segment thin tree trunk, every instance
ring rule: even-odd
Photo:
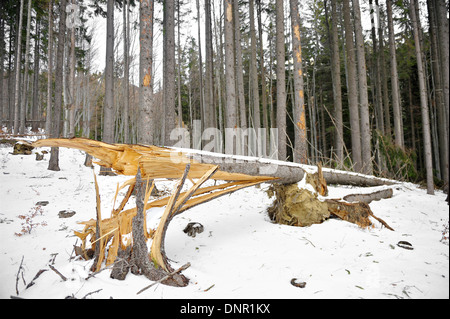
[[[129,134],[129,44],[128,46],[129,40],[129,0],[124,0],[123,13],[123,34],[124,66],[124,81],[123,91],[124,89],[123,97],[124,101],[123,114],[123,127],[124,125],[123,134],[123,139],[124,143],[130,143]]]
[[[259,39],[259,48],[261,80],[260,79],[261,85],[261,98],[263,118],[263,126],[266,130],[266,144],[267,148],[266,149],[268,153],[270,151],[269,121],[268,117],[267,102],[267,94],[266,75],[264,57],[263,37],[262,20],[262,16],[261,18],[262,13],[261,0],[256,0],[257,9],[258,29],[259,35],[258,33]]]
[[[40,120],[39,109],[39,66],[40,56],[39,52],[40,34],[40,22],[38,19],[36,22],[36,37],[34,51],[34,56],[33,87],[33,94],[31,106],[32,107],[31,112],[31,117],[33,121],[32,124],[32,131],[37,132],[40,124]]]
[[[207,118],[205,120],[205,127],[210,128],[216,127],[215,120],[216,113],[214,105],[214,88],[213,65],[213,58],[212,35],[211,12],[211,0],[205,0],[205,66],[205,89],[204,93],[205,97],[205,103],[204,107]]]
[[[234,56],[233,35],[233,7],[232,0],[224,0],[224,16],[225,38],[225,63],[226,81],[225,85],[226,93],[226,107],[225,111],[226,117],[225,152],[234,154],[236,150],[236,146],[233,140],[234,133],[236,132],[237,122],[236,103],[235,80],[234,62],[235,62]]]
[[[50,136],[52,116],[52,91],[53,69],[53,15],[52,11],[53,7],[53,0],[49,0],[48,9],[48,17],[49,23],[48,30],[48,50],[47,54],[48,58],[47,77],[47,102],[46,115],[45,132],[47,136]]]
[[[284,25],[284,9],[283,0],[276,0],[276,58],[277,62],[276,73],[277,83],[276,87],[277,95],[277,120],[278,136],[278,159],[285,161],[287,156],[286,149],[286,98],[285,68],[285,48]]]
[[[114,143],[114,103],[114,0],[108,0],[107,5],[107,32],[106,45],[105,90],[104,116],[103,129],[103,141],[109,143]]]
[[[140,85],[139,96],[137,135],[137,142],[145,144],[155,144],[155,127],[157,114],[153,96],[153,82],[152,75],[153,53],[153,24],[154,0],[144,0],[140,2],[139,16],[140,24],[140,45],[139,70]],[[160,116],[159,120],[163,120]]]
[[[62,85],[63,79],[63,69],[64,47],[64,42],[66,30],[66,12],[64,9],[66,6],[66,0],[61,0],[60,5],[60,18],[58,32],[58,40],[56,56],[55,85],[55,100],[53,116],[53,121],[52,129],[50,137],[55,138],[60,137],[61,125],[62,97],[63,89]],[[59,151],[57,147],[52,147],[50,156],[48,170],[59,171]]]
[[[4,77],[4,68],[3,70],[4,64],[3,65],[4,57],[4,49],[5,27],[5,20],[3,14],[3,9],[0,13],[0,130],[4,129],[3,128],[3,123],[4,115],[7,111],[5,107],[3,89],[4,85],[3,81]],[[9,78],[10,74],[8,74]]]
[[[18,36],[17,48],[16,55],[16,65],[15,74],[16,72],[15,85],[14,120],[13,134],[19,134],[19,110],[20,112],[19,100],[20,80],[21,56],[22,28],[23,14],[23,10],[24,0],[21,0],[20,4],[19,21],[19,25],[17,30]]]
[[[335,129],[334,144],[336,155],[336,159],[339,166],[343,165],[344,157],[343,123],[342,112],[342,92],[341,88],[340,65],[339,43],[338,34],[338,26],[337,5],[336,0],[331,0],[331,8],[332,12],[331,19],[331,32],[329,31],[328,18],[326,18],[327,22],[328,38],[330,44],[332,77],[334,112],[334,121]],[[327,15],[328,17],[326,0],[324,5],[326,17]]]
[[[434,195],[434,191],[433,172],[431,142],[430,126],[429,111],[427,101],[427,96],[424,72],[424,67],[422,61],[422,57],[421,48],[419,40],[419,32],[414,1],[410,1],[410,15],[413,28],[413,32],[415,44],[415,50],[417,62],[419,84],[420,92],[419,91],[421,105],[422,119],[423,139],[425,163],[427,186],[427,193],[433,195]]]
[[[165,120],[163,144],[169,146],[170,146],[175,142],[170,140],[170,135],[176,124],[175,115],[175,45],[174,22],[174,0],[166,0],[164,3],[164,34],[165,44],[163,60],[164,58],[164,84],[163,82],[164,90],[164,122]]]
[[[240,28],[239,9],[238,0],[234,0],[234,22],[235,28],[234,32],[235,36],[234,38],[235,42],[236,62],[236,69],[237,73],[236,76],[238,95],[239,113],[240,123],[240,127],[243,131],[247,129],[247,124],[246,105],[244,92],[243,67],[242,57],[241,42]],[[243,148],[246,149],[246,147]]]
[[[358,91],[356,73],[356,68],[355,49],[353,39],[353,29],[351,25],[349,0],[343,0],[343,11],[345,34],[347,64],[347,91],[350,114],[351,142],[352,140],[352,158],[355,172],[361,172],[362,168],[361,139],[359,119],[358,98]]]
[[[435,7],[436,9],[436,17],[438,29],[439,42],[440,54],[440,63],[442,70],[441,74],[442,76],[441,82],[443,87],[444,109],[444,115],[447,138],[447,151],[443,154],[445,154],[445,169],[446,173],[444,179],[447,185],[447,191],[448,193],[449,173],[449,168],[448,170],[449,160],[448,143],[450,139],[449,132],[449,60],[449,27],[448,10],[446,4],[444,0],[438,0]]]
[[[363,38],[361,22],[361,15],[360,11],[359,0],[352,0],[353,4],[353,8],[355,29],[356,51],[358,71],[358,78],[360,110],[361,134],[361,149],[363,165],[362,169],[364,173],[371,175],[373,173],[372,158],[371,154],[372,150],[371,143],[371,135],[370,120],[367,85],[367,72],[365,58],[364,42]]]
[[[302,65],[302,55],[300,31],[300,17],[298,9],[298,0],[290,0],[291,21],[293,48],[294,74],[293,72],[294,82],[294,111],[293,109],[295,128],[295,145],[293,153],[294,162],[306,164],[308,159],[307,152],[308,145],[307,144],[306,119],[305,111],[304,94],[303,72]]]
[[[250,79],[252,93],[253,115],[253,127],[256,133],[261,126],[260,105],[259,92],[258,77],[257,72],[256,49],[256,31],[254,17],[254,0],[250,0],[249,3],[250,34],[251,50],[251,56]],[[258,145],[257,150],[262,150]]]
[[[391,82],[392,98],[393,112],[394,128],[395,144],[400,147],[404,148],[404,140],[402,128],[402,118],[401,105],[399,91],[399,84],[397,68],[396,50],[395,41],[395,36],[392,13],[392,0],[386,0],[388,21],[389,39],[390,60],[391,62],[390,66],[391,74]]]

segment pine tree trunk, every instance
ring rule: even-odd
[[[435,2],[436,4],[436,11],[438,30],[441,63],[440,63],[442,70],[441,74],[442,76],[443,95],[444,101],[444,114],[445,124],[447,139],[447,149],[445,161],[445,167],[446,175],[444,176],[444,180],[447,185],[447,191],[448,193],[449,173],[449,168],[448,170],[449,161],[448,142],[450,141],[449,130],[449,62],[449,19],[447,18],[448,12],[445,1],[443,0],[439,0]]]
[[[14,117],[14,121],[13,134],[19,134],[19,119],[20,105],[19,107],[20,82],[21,54],[22,30],[23,14],[23,10],[24,0],[21,0],[20,4],[19,21],[19,25],[17,30],[18,36],[17,48],[16,55],[16,67],[15,74],[16,72],[15,84]]]
[[[278,131],[278,159],[283,161],[287,159],[286,146],[286,134],[287,136],[286,127],[286,94],[285,71],[285,47],[284,24],[284,9],[283,0],[276,0],[276,58],[277,62],[276,73],[277,85],[276,83],[277,101],[277,110],[276,119]]]
[[[234,0],[234,5],[233,3],[234,11],[234,21],[235,29],[234,31],[235,35],[234,39],[235,43],[236,61],[236,77],[238,94],[238,98],[240,125],[241,130],[247,130],[247,124],[246,105],[244,92],[243,67],[242,57],[241,42],[240,28],[239,9],[238,0]],[[245,145],[243,149],[246,149]]]
[[[402,118],[401,105],[399,91],[399,87],[397,67],[396,50],[395,41],[395,37],[393,21],[392,12],[392,0],[386,0],[387,12],[388,19],[389,41],[390,58],[391,64],[390,63],[391,77],[392,103],[393,109],[394,131],[395,140],[395,144],[400,147],[404,148],[404,141],[402,127]]]
[[[34,56],[33,87],[33,95],[31,107],[32,107],[31,112],[31,117],[33,121],[32,124],[32,131],[37,132],[41,122],[39,121],[41,117],[39,113],[39,66],[40,56],[39,52],[40,46],[40,23],[39,19],[36,23],[36,37],[34,51]]]
[[[47,136],[50,136],[52,116],[52,93],[53,71],[53,15],[52,11],[53,7],[53,0],[49,0],[48,9],[49,10],[48,15],[49,24],[48,27],[48,51],[47,56],[48,60],[47,77],[47,100],[46,115],[45,132]]]
[[[362,169],[363,173],[371,175],[373,172],[372,160],[371,133],[369,108],[367,84],[367,72],[365,58],[365,53],[361,22],[361,15],[360,11],[359,0],[352,0],[353,4],[353,8],[355,29],[356,51],[358,71],[358,80],[360,111],[361,133],[361,149],[363,166]]]
[[[215,120],[216,114],[214,99],[214,87],[213,64],[213,58],[212,35],[211,12],[211,0],[205,0],[205,93],[205,113],[207,117],[205,120],[205,128],[216,128]]]
[[[347,62],[347,91],[350,114],[351,142],[352,140],[352,158],[355,172],[361,172],[362,168],[361,139],[359,119],[358,96],[357,76],[356,66],[355,49],[353,39],[353,30],[351,22],[349,0],[343,0],[343,10],[345,34],[345,43]]]
[[[144,0],[140,2],[139,16],[140,26],[140,44],[139,69],[140,86],[139,93],[137,136],[137,142],[145,144],[155,144],[155,126],[157,118],[157,113],[155,107],[153,95],[153,81],[152,77],[153,51],[153,24],[154,2],[153,0]],[[158,119],[163,120],[159,115]]]
[[[257,71],[256,50],[256,31],[254,18],[254,10],[255,12],[254,4],[254,0],[250,0],[249,3],[250,34],[251,65],[250,70],[250,80],[252,93],[253,115],[253,121],[252,126],[257,134],[259,128],[261,128],[260,103],[259,94],[259,87]],[[262,150],[258,145],[257,150]]]
[[[294,80],[294,112],[293,110],[295,127],[295,146],[293,154],[294,162],[306,164],[307,162],[307,149],[308,147],[307,142],[306,121],[304,97],[304,87],[302,63],[302,55],[300,31],[300,17],[298,9],[298,0],[290,0],[291,19],[292,37],[293,44]]]
[[[66,30],[66,12],[64,9],[66,6],[66,0],[61,0],[60,5],[60,18],[58,32],[58,40],[56,56],[55,85],[55,100],[53,116],[52,123],[53,121],[52,129],[50,137],[55,138],[60,137],[61,125],[62,99],[63,88],[62,86],[63,80],[63,66],[64,46],[64,42]],[[59,151],[57,147],[52,147],[50,156],[48,170],[59,171]]]
[[[124,57],[124,70],[123,91],[124,89],[123,97],[124,101],[123,112],[123,127],[124,125],[123,134],[123,143],[130,143],[129,134],[129,50],[128,46],[129,38],[128,34],[129,32],[129,0],[124,0],[123,13],[123,37],[124,45],[123,43]]]
[[[108,0],[107,5],[107,27],[106,50],[105,77],[105,95],[104,110],[103,133],[103,141],[109,143],[114,143],[115,138],[114,137],[114,98],[114,0]]]
[[[224,0],[224,16],[225,38],[225,64],[226,80],[225,84],[226,94],[226,105],[225,112],[226,116],[225,148],[226,153],[236,154],[236,146],[233,142],[233,136],[236,131],[237,123],[236,101],[235,82],[234,57],[233,34],[233,7],[232,0]]]
[[[337,165],[343,165],[344,157],[343,123],[342,112],[342,92],[341,88],[340,61],[338,31],[337,0],[331,0],[331,8],[332,12],[331,19],[331,35],[329,32],[331,58],[332,80],[333,91],[334,113],[335,137],[334,143],[336,155],[336,159],[339,164]]]
[[[173,145],[174,141],[170,141],[170,135],[176,124],[175,115],[175,43],[174,20],[174,0],[168,0],[164,2],[164,57],[163,55],[164,63],[164,72],[163,70],[164,77],[164,106],[164,133],[163,144],[169,146]]]
[[[422,119],[423,139],[425,163],[427,186],[427,193],[433,195],[434,191],[433,172],[432,159],[431,140],[430,127],[429,110],[427,102],[427,91],[425,81],[424,68],[422,60],[421,46],[419,40],[419,32],[414,1],[415,0],[410,1],[410,15],[413,28],[413,32],[415,44],[415,50],[417,62],[418,75],[420,92],[419,91],[420,96]]]

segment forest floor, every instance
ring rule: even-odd
[[[84,228],[78,223],[95,218],[96,205],[93,170],[83,165],[86,154],[77,150],[60,148],[60,171],[56,172],[47,170],[50,154],[45,154],[43,160],[37,162],[34,155],[12,155],[12,145],[0,144],[0,299],[18,295],[24,298],[64,298],[68,296],[79,298],[170,298],[197,299],[222,298],[229,299],[252,298],[288,299],[293,298],[413,298],[449,298],[449,244],[448,237],[449,207],[445,201],[446,195],[438,190],[434,196],[428,195],[425,189],[410,183],[400,183],[394,186],[360,187],[329,185],[329,198],[340,198],[351,193],[367,193],[389,187],[393,188],[393,198],[372,202],[370,206],[375,215],[388,223],[396,231],[390,231],[373,219],[374,227],[365,229],[339,219],[330,219],[320,224],[302,228],[275,224],[270,221],[267,211],[273,200],[267,194],[268,184],[241,190],[196,207],[178,216],[171,222],[166,235],[165,250],[175,270],[189,261],[192,265],[182,273],[191,281],[187,287],[176,288],[158,284],[138,295],[138,291],[151,283],[147,278],[129,273],[124,281],[110,279],[110,268],[88,279],[91,261],[74,258],[73,245],[81,243],[73,233]],[[117,185],[130,178],[125,176],[97,176],[100,192],[103,218],[107,218],[113,207],[113,200]],[[200,222],[204,227],[204,231],[191,238],[182,231],[189,222]],[[147,226],[156,227],[163,212],[163,207],[149,210]],[[160,191],[170,193],[176,181],[158,180],[156,185]],[[59,218],[58,212],[68,209],[77,213],[69,218]],[[293,278],[306,284],[302,289],[290,283]],[[413,249],[406,249],[397,245],[401,240],[411,244]],[[29,288],[26,287],[40,270],[44,270]],[[45,207],[36,204],[41,201],[49,201]],[[134,206],[133,196],[127,205]],[[64,276],[65,281],[50,266]],[[125,196],[125,188],[118,196]],[[98,175],[99,166],[93,168]],[[50,150],[43,148],[35,151]]]

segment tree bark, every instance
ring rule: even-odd
[[[45,133],[50,136],[52,116],[52,93],[53,71],[53,12],[52,14],[53,6],[53,0],[49,0],[48,9],[48,18],[49,22],[48,29],[48,51],[47,56],[48,60],[47,75],[47,101],[46,114]]]
[[[212,35],[211,12],[211,0],[205,0],[205,66],[205,107],[205,114],[208,116],[205,120],[205,127],[212,128],[216,127],[215,121],[216,113],[214,99],[214,88],[213,65],[213,56]]]
[[[308,159],[307,152],[308,147],[307,142],[306,116],[305,112],[304,91],[303,71],[302,66],[302,53],[300,33],[300,17],[298,9],[298,0],[290,0],[291,21],[293,48],[294,74],[293,73],[294,81],[294,109],[295,137],[294,162],[306,164]]]
[[[153,95],[153,82],[152,75],[153,53],[153,24],[154,0],[144,0],[140,2],[139,16],[140,24],[140,37],[139,76],[140,80],[139,99],[139,112],[137,130],[137,142],[144,144],[155,144],[155,134],[156,112]]]
[[[259,91],[259,85],[257,72],[256,49],[256,31],[254,17],[255,8],[254,4],[254,0],[250,0],[249,3],[250,34],[251,65],[250,70],[250,80],[252,93],[253,115],[253,120],[252,127],[255,129],[255,133],[261,126],[260,104]],[[257,150],[261,151],[261,147],[258,144]]]
[[[278,159],[285,161],[287,157],[286,148],[286,134],[287,136],[286,127],[286,94],[285,71],[285,47],[284,24],[284,9],[283,0],[276,0],[276,58],[277,62],[276,71],[276,89],[277,95],[276,100],[277,106],[276,119],[278,131]]]
[[[27,18],[26,40],[25,49],[25,55],[24,72],[22,90],[21,94],[22,94],[20,110],[19,134],[25,134],[26,120],[26,116],[28,96],[27,95],[29,87],[28,82],[28,73],[30,44],[30,38],[31,16],[31,0],[28,1]]]
[[[235,62],[233,42],[233,5],[232,0],[224,0],[224,15],[225,37],[225,61],[226,83],[225,87],[226,89],[226,108],[225,112],[226,116],[225,148],[227,153],[236,154],[236,146],[233,141],[233,137],[237,127],[236,97],[235,86],[235,72],[234,68]]]
[[[234,39],[235,43],[236,61],[236,76],[238,95],[239,115],[240,121],[239,123],[242,130],[247,130],[247,123],[246,106],[244,90],[243,69],[242,55],[241,44],[240,25],[239,12],[239,0],[235,0],[233,5],[234,9],[234,22],[235,28],[234,32],[235,36]],[[243,149],[246,149],[246,143]]]
[[[372,160],[371,134],[370,121],[369,107],[367,85],[367,73],[365,57],[364,42],[361,23],[361,15],[360,11],[359,0],[352,0],[353,4],[353,8],[355,29],[356,51],[358,71],[358,78],[360,110],[361,132],[361,138],[362,168],[363,173],[371,175],[373,171]]]
[[[169,146],[175,142],[170,140],[170,135],[176,124],[175,117],[175,50],[174,7],[174,0],[168,0],[164,2],[164,57],[163,55],[164,63],[163,70],[164,78],[164,106],[164,132],[163,145]]]
[[[20,82],[21,54],[22,30],[23,14],[23,10],[24,0],[20,0],[19,24],[18,29],[17,28],[18,38],[16,56],[16,67],[15,71],[16,75],[15,81],[15,89],[14,112],[14,119],[13,134],[19,134],[19,116],[20,112],[19,99]]]
[[[334,118],[335,130],[334,143],[337,161],[339,166],[342,166],[344,161],[344,141],[343,128],[342,105],[342,92],[341,87],[340,62],[338,28],[337,1],[335,0],[331,0],[331,8],[332,12],[331,17],[331,33],[329,37],[331,45],[330,44],[331,57],[332,79],[333,92],[334,112]]]
[[[106,45],[105,90],[104,114],[103,129],[103,141],[109,143],[114,143],[114,71],[114,0],[108,0],[107,5],[107,30]]]
[[[423,139],[425,163],[427,186],[427,193],[433,195],[434,194],[433,170],[432,161],[431,140],[430,127],[429,110],[427,100],[427,90],[425,82],[424,68],[422,60],[421,46],[419,40],[419,32],[414,1],[410,1],[410,15],[413,28],[413,33],[415,45],[415,50],[417,62],[418,75],[420,92],[419,91],[420,96],[422,119]]]
[[[353,30],[351,22],[349,0],[343,0],[343,11],[345,34],[345,43],[347,62],[347,91],[350,114],[350,120],[352,152],[352,158],[355,172],[361,172],[362,168],[361,141],[358,101],[358,95],[356,63],[354,42],[353,41]]]
[[[56,138],[60,136],[61,126],[62,97],[63,87],[62,87],[64,47],[64,42],[66,30],[66,13],[65,9],[66,5],[66,0],[61,0],[60,5],[60,18],[58,32],[58,40],[56,56],[55,85],[55,102],[54,106],[52,131],[50,137]],[[48,170],[59,171],[59,151],[57,147],[52,147],[50,156]]]
[[[404,145],[402,118],[401,105],[399,91],[399,85],[397,67],[396,51],[395,40],[395,36],[392,13],[392,0],[386,0],[388,21],[389,39],[390,63],[391,77],[392,103],[393,109],[394,128],[395,144],[403,149]]]

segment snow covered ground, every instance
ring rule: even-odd
[[[195,299],[223,298],[227,299],[254,298],[284,299],[297,298],[449,298],[449,251],[448,240],[442,240],[444,231],[449,219],[449,209],[445,200],[446,195],[439,191],[433,196],[427,195],[425,190],[407,182],[393,186],[393,198],[370,203],[371,208],[375,215],[386,221],[395,231],[390,231],[374,220],[374,229],[363,229],[342,220],[330,219],[321,224],[303,228],[272,224],[266,211],[271,202],[265,191],[269,185],[247,188],[196,207],[178,216],[170,223],[166,238],[166,252],[175,269],[189,261],[192,266],[182,273],[191,280],[186,288],[175,288],[158,284],[138,295],[138,291],[151,283],[147,278],[129,273],[124,281],[112,280],[108,269],[86,280],[92,261],[70,259],[76,239],[72,231],[84,228],[78,223],[95,217],[95,194],[92,168],[84,167],[84,152],[60,148],[60,172],[47,171],[50,154],[46,154],[43,161],[35,161],[35,155],[12,155],[12,146],[0,145],[0,299],[16,295],[16,286],[22,298],[64,298],[69,295],[81,298],[92,292],[87,298],[172,298]],[[112,202],[116,186],[129,178],[124,176],[108,177],[98,176],[102,205],[103,218],[107,217],[113,206]],[[386,187],[359,188],[346,186],[329,186],[329,198],[339,198],[349,193],[370,192]],[[204,232],[190,238],[182,231],[189,222],[200,222],[204,227]],[[147,226],[155,228],[164,209],[151,209]],[[33,216],[30,221],[35,224],[30,232],[17,236],[26,220],[18,216]],[[174,181],[160,181],[156,183],[160,190],[171,191]],[[57,216],[60,210],[72,210],[76,212],[73,217],[62,219]],[[396,245],[401,240],[412,244],[414,250],[407,250]],[[304,288],[293,287],[290,282],[294,278],[307,284]],[[26,288],[40,269],[46,269],[30,288]],[[41,207],[42,211],[35,211],[38,201],[49,201],[48,205]],[[68,279],[64,281],[53,271],[49,269],[50,264]],[[21,261],[23,270],[16,282]],[[128,205],[135,205],[131,198]],[[125,195],[126,188],[119,195]]]

